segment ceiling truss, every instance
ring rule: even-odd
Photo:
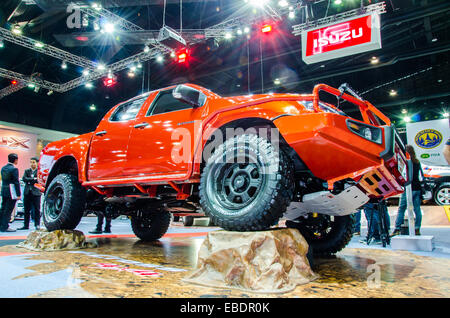
[[[41,88],[56,92],[63,93],[87,83],[103,77],[110,73],[118,72],[129,67],[156,58],[158,55],[172,53],[172,49],[155,40],[149,42],[153,47],[149,50],[134,55],[112,64],[106,66],[99,71],[99,63],[91,61],[83,57],[78,56],[57,48],[53,46],[47,45],[22,35],[15,34],[11,31],[0,27],[0,36],[5,40],[38,52],[90,70],[89,74],[81,76],[66,83],[59,84],[50,82],[36,77],[26,75],[0,68],[0,77],[2,77],[18,81],[18,83],[5,88],[0,91],[0,99],[8,95],[18,91],[29,84],[33,84]],[[228,32],[243,25],[251,24],[257,20],[257,16],[249,20],[248,15],[248,10],[243,9],[238,12],[223,22],[203,30],[196,30],[193,32],[204,31],[204,37],[192,37],[188,43],[190,45],[199,43],[209,38],[220,38],[225,37]],[[95,18],[103,17],[114,22],[117,27],[129,32],[138,31],[146,31],[138,26],[126,20],[103,8],[94,8],[79,2],[71,2],[67,5],[71,4],[77,6],[84,13]],[[289,0],[290,7],[276,9],[269,5],[265,5],[263,9],[266,14],[277,20],[282,19],[282,15],[300,4],[302,0]],[[36,0],[27,0],[26,4],[31,5],[36,4]],[[190,33],[187,29],[186,33]]]

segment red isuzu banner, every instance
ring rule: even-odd
[[[315,29],[303,31],[302,36],[302,54],[304,62],[309,64],[346,56],[369,51],[381,48],[380,22],[378,14],[373,14],[345,20],[341,22],[327,25]]]

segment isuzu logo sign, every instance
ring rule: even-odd
[[[381,48],[380,21],[378,14],[370,14],[354,18],[345,20],[338,23],[331,24],[314,29],[306,30],[302,32],[302,56],[305,63],[309,64],[346,56],[369,51]]]

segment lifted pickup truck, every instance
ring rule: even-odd
[[[117,105],[106,114],[94,132],[49,144],[42,152],[39,164],[38,185],[45,194],[43,213],[44,222],[48,230],[76,228],[85,211],[93,211],[113,217],[129,215],[134,233],[142,240],[156,240],[164,235],[170,225],[170,213],[195,212],[202,210],[217,225],[230,231],[254,231],[268,229],[284,216],[289,220],[289,224],[299,229],[318,253],[334,253],[346,246],[352,235],[354,219],[352,213],[371,199],[382,199],[401,193],[407,180],[407,157],[402,143],[389,119],[370,103],[363,100],[346,86],[336,89],[323,84],[316,85],[312,94],[276,94],[222,97],[204,88],[191,84],[184,84],[150,92]],[[348,116],[333,104],[323,102],[319,97],[321,91],[338,102],[347,102],[359,107],[360,120]]]

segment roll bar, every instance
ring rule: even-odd
[[[377,117],[383,121],[385,125],[391,126],[391,120],[381,112],[374,106],[369,102],[364,100],[359,96],[346,84],[341,85],[339,90],[337,89],[325,84],[319,84],[314,87],[313,94],[313,107],[315,112],[320,112],[319,101],[319,95],[320,91],[324,91],[337,97],[345,100],[358,106],[363,118],[364,122],[371,125],[375,124],[379,125],[379,121],[375,118]],[[345,93],[345,90],[349,91],[352,95]],[[333,107],[338,110],[334,105]]]

